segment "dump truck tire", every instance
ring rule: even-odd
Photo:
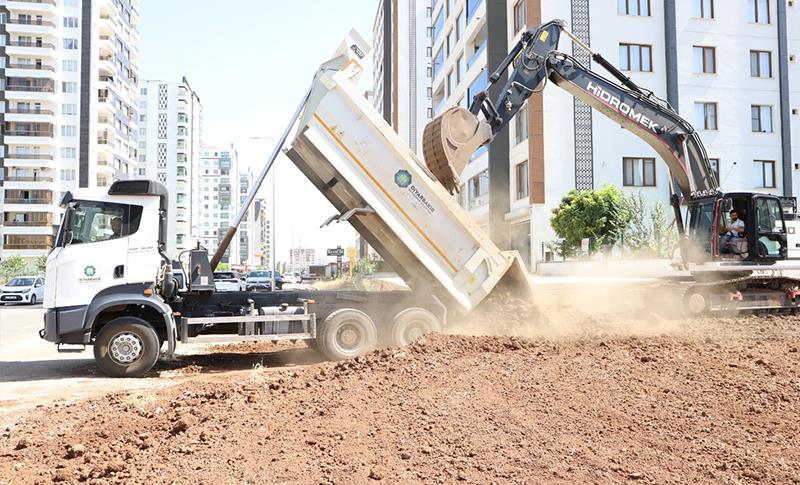
[[[324,356],[330,360],[341,360],[360,356],[375,348],[377,344],[377,329],[371,318],[362,311],[354,309],[342,309],[334,312],[327,317],[318,330],[317,345]]]
[[[139,318],[130,316],[124,316],[112,320],[102,327],[96,337],[94,344],[94,355],[97,365],[103,373],[112,377],[138,377],[143,375],[151,369],[158,360],[160,348],[160,341],[156,331],[148,322]]]
[[[395,347],[402,347],[411,343],[426,334],[433,332],[440,332],[442,328],[438,319],[429,311],[422,308],[408,308],[398,313],[393,319],[391,333],[391,344]]]

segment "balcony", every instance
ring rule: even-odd
[[[36,35],[49,34],[55,32],[55,23],[47,20],[27,18],[6,19],[6,29],[8,33],[25,35],[32,34]]]
[[[53,138],[53,130],[35,130],[15,129],[12,130],[5,130],[4,133],[5,136],[35,137],[42,137]]]
[[[35,4],[55,7],[56,5],[55,0],[8,0],[8,7],[20,8],[24,8],[26,7],[30,9],[33,6],[29,4]]]
[[[44,49],[55,50],[55,46],[50,43],[39,42],[23,41],[9,41],[6,45],[10,47],[32,48],[35,49]]]
[[[16,153],[10,153],[7,155],[7,159],[32,160],[54,160],[53,155],[47,154],[38,154]]]
[[[11,197],[7,197],[3,200],[5,204],[22,204],[29,205],[27,204],[37,205],[48,204],[52,204],[52,198],[23,198]]]
[[[40,64],[28,63],[10,63],[6,65],[6,69],[34,70],[39,71],[48,71],[55,72],[55,68],[53,66]]]
[[[47,176],[9,176],[5,178],[5,182],[45,182],[50,183],[54,182],[54,178]]]
[[[44,109],[19,108],[18,108],[11,108],[6,110],[6,114],[27,114],[46,115],[51,116],[55,114],[52,110]]]
[[[45,219],[21,220],[12,219],[4,221],[3,224],[9,227],[47,227],[52,225],[52,221],[49,217]],[[47,214],[48,216],[51,214]]]
[[[23,25],[44,26],[55,27],[55,23],[53,22],[40,19],[28,19],[18,18],[16,19],[7,19],[5,24],[16,25]]]
[[[54,85],[18,85],[20,84],[10,85],[10,84],[6,86],[6,91],[34,92],[54,93]]]

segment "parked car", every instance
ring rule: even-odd
[[[300,272],[288,272],[283,274],[283,279],[285,283],[287,283],[298,284],[302,282],[302,280]]]
[[[0,305],[11,303],[24,303],[32,305],[42,301],[44,298],[44,278],[40,276],[25,276],[14,278],[0,288]]]
[[[267,270],[257,270],[249,272],[246,282],[246,288],[248,291],[271,290],[271,271]],[[284,281],[280,273],[276,271],[275,274],[275,285],[278,290],[282,289]]]
[[[222,271],[214,272],[214,282],[216,290],[221,292],[232,291],[244,291],[246,286],[245,281],[242,280],[238,272],[234,270],[230,271]]]

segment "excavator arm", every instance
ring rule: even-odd
[[[495,135],[507,126],[528,98],[535,92],[544,88],[549,80],[638,136],[654,148],[667,165],[672,177],[673,204],[680,225],[680,195],[699,196],[717,194],[718,185],[703,145],[695,130],[665,101],[637,85],[628,77],[566,30],[564,21],[555,20],[523,33],[520,40],[489,79],[489,87],[497,82],[512,63],[514,67],[498,99],[492,100],[486,90],[475,95],[469,110],[459,107],[449,109],[425,128],[423,149],[426,163],[442,184],[452,193],[460,186],[458,175],[476,149],[491,142]],[[556,50],[562,32],[567,35],[579,46],[586,51],[618,81],[612,81],[592,71],[571,56]]]

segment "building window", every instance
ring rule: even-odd
[[[516,199],[518,200],[529,197],[529,173],[528,162],[527,160],[516,165],[515,169],[516,187]]]
[[[444,23],[444,12],[442,8],[439,12],[433,23],[433,43],[435,43],[439,35],[441,34]]]
[[[445,96],[448,97],[452,94],[454,86],[453,83],[453,72],[452,70],[447,74],[446,79],[446,92]]]
[[[656,183],[655,158],[631,158],[625,157],[623,160],[623,186],[655,187]]]
[[[63,181],[74,181],[76,176],[76,171],[73,169],[64,169],[60,170],[60,179]]]
[[[748,0],[748,18],[749,22],[753,23],[770,24],[770,9],[769,0]]]
[[[715,180],[719,185],[720,181],[720,162],[719,158],[709,158],[709,162],[711,166],[714,176]]]
[[[464,77],[465,73],[465,66],[464,55],[460,55],[456,62],[456,85],[458,85]]]
[[[772,78],[771,59],[771,51],[764,51],[750,50],[751,77],[762,78]]]
[[[652,49],[650,45],[630,44],[619,44],[620,65],[620,69],[625,71],[652,72]]]
[[[699,73],[716,73],[715,47],[699,46],[693,46],[694,60],[694,72]]]
[[[77,104],[73,104],[65,103],[66,104],[62,104],[62,115],[76,115],[77,113]]]
[[[456,43],[460,39],[462,34],[464,30],[463,26],[464,18],[464,14],[463,9],[458,15],[456,20],[455,27],[455,37]]]
[[[444,52],[442,47],[440,47],[435,56],[433,60],[433,79],[436,79],[438,74],[443,66],[444,60]]]
[[[717,130],[717,103],[711,102],[695,102],[695,122],[696,126],[699,126],[706,130]]]
[[[77,154],[76,149],[77,148],[71,147],[61,147],[60,149],[61,157],[65,159],[75,159]]]
[[[78,18],[76,17],[64,17],[63,20],[63,26],[66,28],[77,28],[78,26]]]
[[[64,71],[76,72],[77,70],[77,60],[63,60],[62,63],[62,67]]]
[[[519,0],[514,6],[513,12],[514,24],[514,32],[515,34],[519,32],[526,27],[526,0]]]
[[[468,183],[469,208],[471,209],[479,207],[486,204],[488,202],[489,190],[489,179],[488,168],[470,179]]]
[[[466,9],[467,15],[467,22],[471,21],[475,14],[478,8],[481,4],[483,0],[467,0],[467,5]]]
[[[775,171],[775,161],[771,160],[754,160],[755,170],[755,175],[756,183],[758,183],[757,188],[776,188]]]
[[[467,94],[468,102],[471,103],[477,93],[484,91],[488,85],[488,76],[486,70],[482,70],[473,83],[468,87]]]
[[[63,40],[63,48],[67,50],[77,50],[78,48],[78,39],[66,38],[64,39]]]
[[[77,136],[77,127],[74,125],[65,125],[61,126],[61,136],[66,137],[73,137]]]
[[[769,133],[773,132],[772,121],[772,106],[752,105],[751,109],[752,131],[758,133]]]
[[[692,15],[697,18],[714,19],[714,4],[713,0],[693,0],[693,11]]]
[[[636,16],[650,16],[650,0],[618,0],[618,14]]]
[[[519,144],[528,139],[528,123],[527,104],[518,111],[518,112],[515,118],[515,144]]]

